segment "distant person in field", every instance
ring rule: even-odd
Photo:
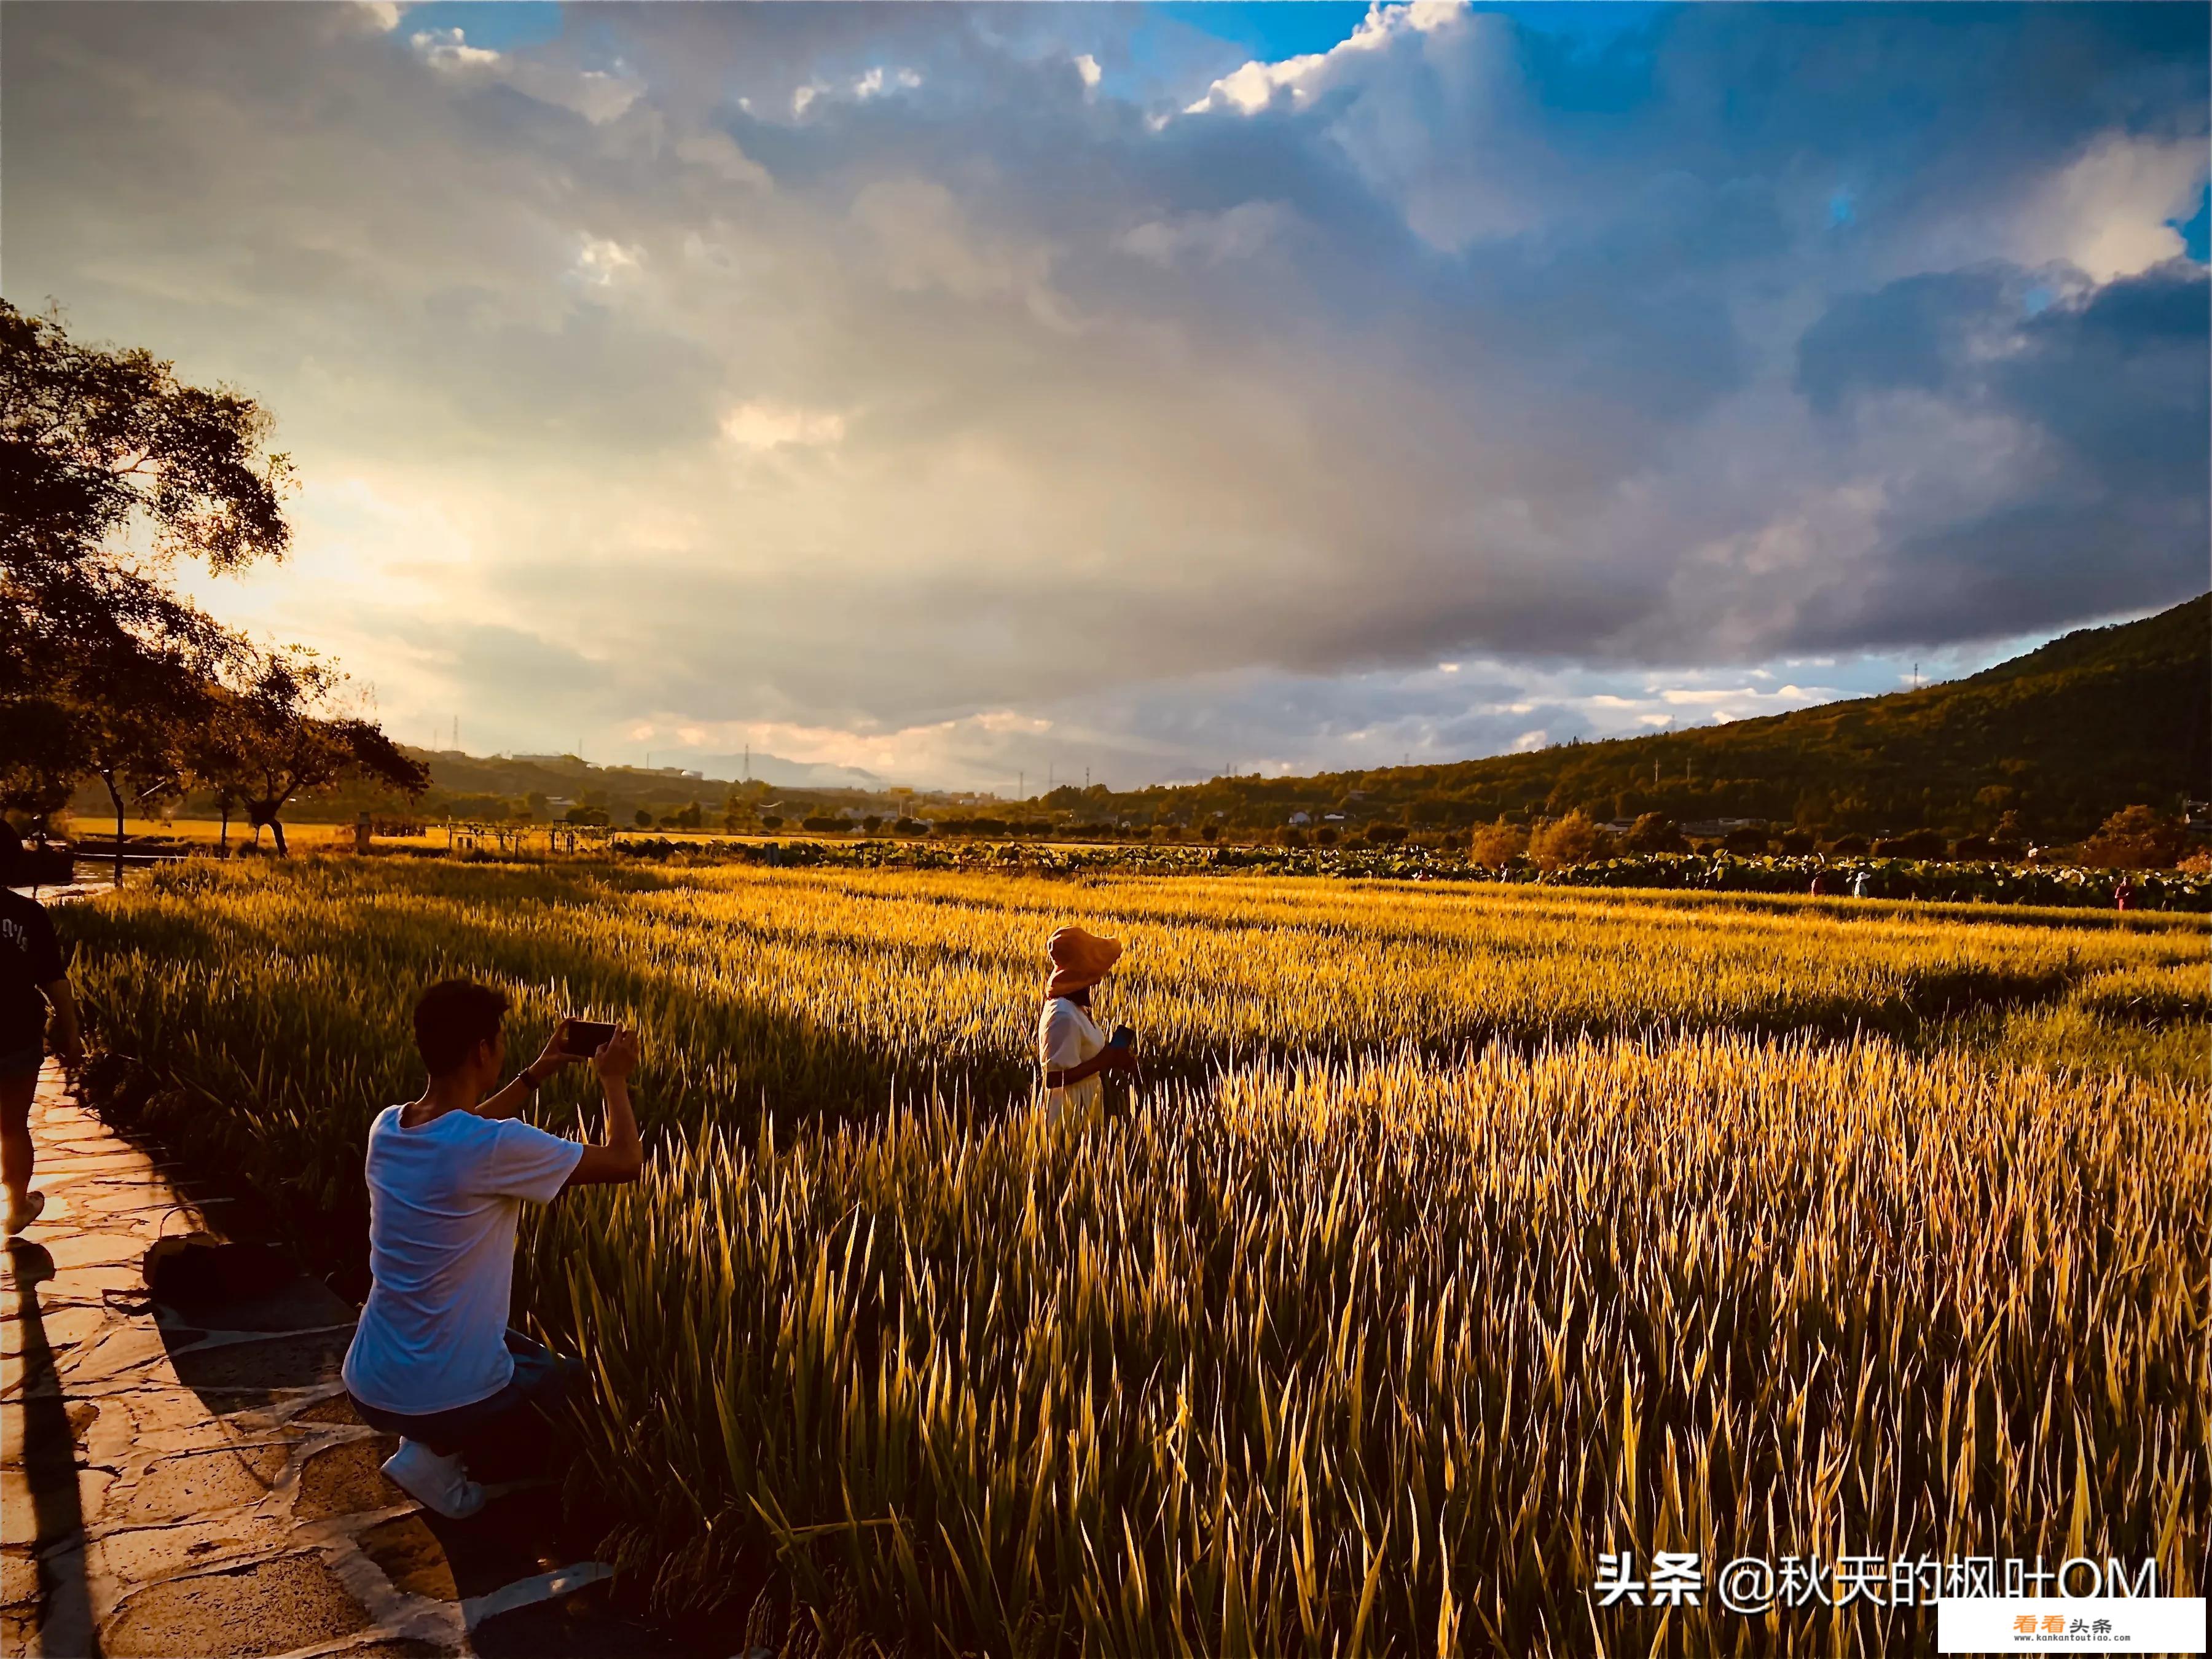
[[[1091,992],[1115,964],[1123,949],[1117,941],[1096,936],[1078,927],[1066,926],[1054,930],[1046,947],[1052,967],[1038,1028],[1038,1048],[1048,1107],[1087,1114],[1103,1106],[1103,1072],[1114,1071],[1133,1076],[1139,1067],[1133,1051],[1108,1045],[1108,1034],[1091,1018]]]
[[[370,1198],[370,1265],[374,1281],[343,1364],[343,1378],[363,1420],[404,1437],[382,1470],[400,1488],[440,1515],[459,1519],[481,1509],[486,1496],[465,1461],[471,1450],[504,1455],[544,1430],[542,1413],[580,1367],[507,1327],[518,1213],[524,1200],[544,1203],[577,1185],[635,1182],[643,1163],[627,1085],[639,1051],[634,1034],[621,1028],[590,1057],[605,1098],[602,1143],[594,1146],[543,1131],[515,1117],[553,1072],[579,1056],[563,1052],[564,1021],[542,1054],[504,1087],[489,1093],[503,1066],[506,994],[479,982],[452,978],[428,988],[414,1011],[415,1037],[429,1079],[417,1101],[385,1109],[370,1127],[365,1168]]]
[[[2130,880],[2124,876],[2114,888],[2114,903],[2117,909],[2124,911],[2132,908],[2136,890]]]
[[[32,1224],[44,1209],[45,1194],[30,1189],[35,1154],[28,1120],[45,1054],[48,1008],[52,1012],[57,1055],[73,1070],[83,1059],[79,1023],[64,963],[51,919],[40,903],[10,889],[28,875],[24,846],[14,829],[0,820],[0,1182],[5,1182],[5,1235],[13,1237]]]

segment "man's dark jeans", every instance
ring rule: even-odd
[[[511,1464],[518,1474],[544,1464],[552,1412],[568,1389],[581,1379],[583,1366],[579,1360],[556,1355],[532,1338],[509,1329],[505,1343],[514,1358],[514,1375],[507,1387],[488,1399],[441,1412],[416,1415],[385,1410],[353,1399],[354,1410],[369,1425],[419,1442],[441,1455],[459,1451],[467,1455],[471,1474],[479,1479],[514,1478],[507,1471]]]

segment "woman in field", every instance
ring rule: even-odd
[[[1071,925],[1055,929],[1046,947],[1053,967],[1038,1029],[1038,1045],[1048,1106],[1056,1113],[1069,1111],[1087,1115],[1103,1108],[1102,1073],[1109,1070],[1133,1075],[1138,1066],[1133,1051],[1109,1045],[1106,1033],[1092,1019],[1090,1010],[1092,990],[1111,969],[1122,951],[1120,944]]]

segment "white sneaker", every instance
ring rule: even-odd
[[[445,1518],[459,1520],[472,1515],[483,1507],[487,1498],[483,1487],[470,1478],[459,1454],[440,1455],[419,1442],[403,1437],[397,1451],[380,1466],[384,1474],[409,1495]]]
[[[34,1222],[41,1213],[46,1203],[46,1194],[44,1191],[27,1190],[12,1198],[8,1207],[5,1223],[5,1232],[8,1237],[16,1236]]]

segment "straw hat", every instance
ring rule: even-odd
[[[1122,952],[1120,942],[1094,935],[1078,927],[1064,925],[1051,934],[1047,948],[1054,969],[1046,991],[1048,997],[1056,997],[1097,983],[1109,972]]]

